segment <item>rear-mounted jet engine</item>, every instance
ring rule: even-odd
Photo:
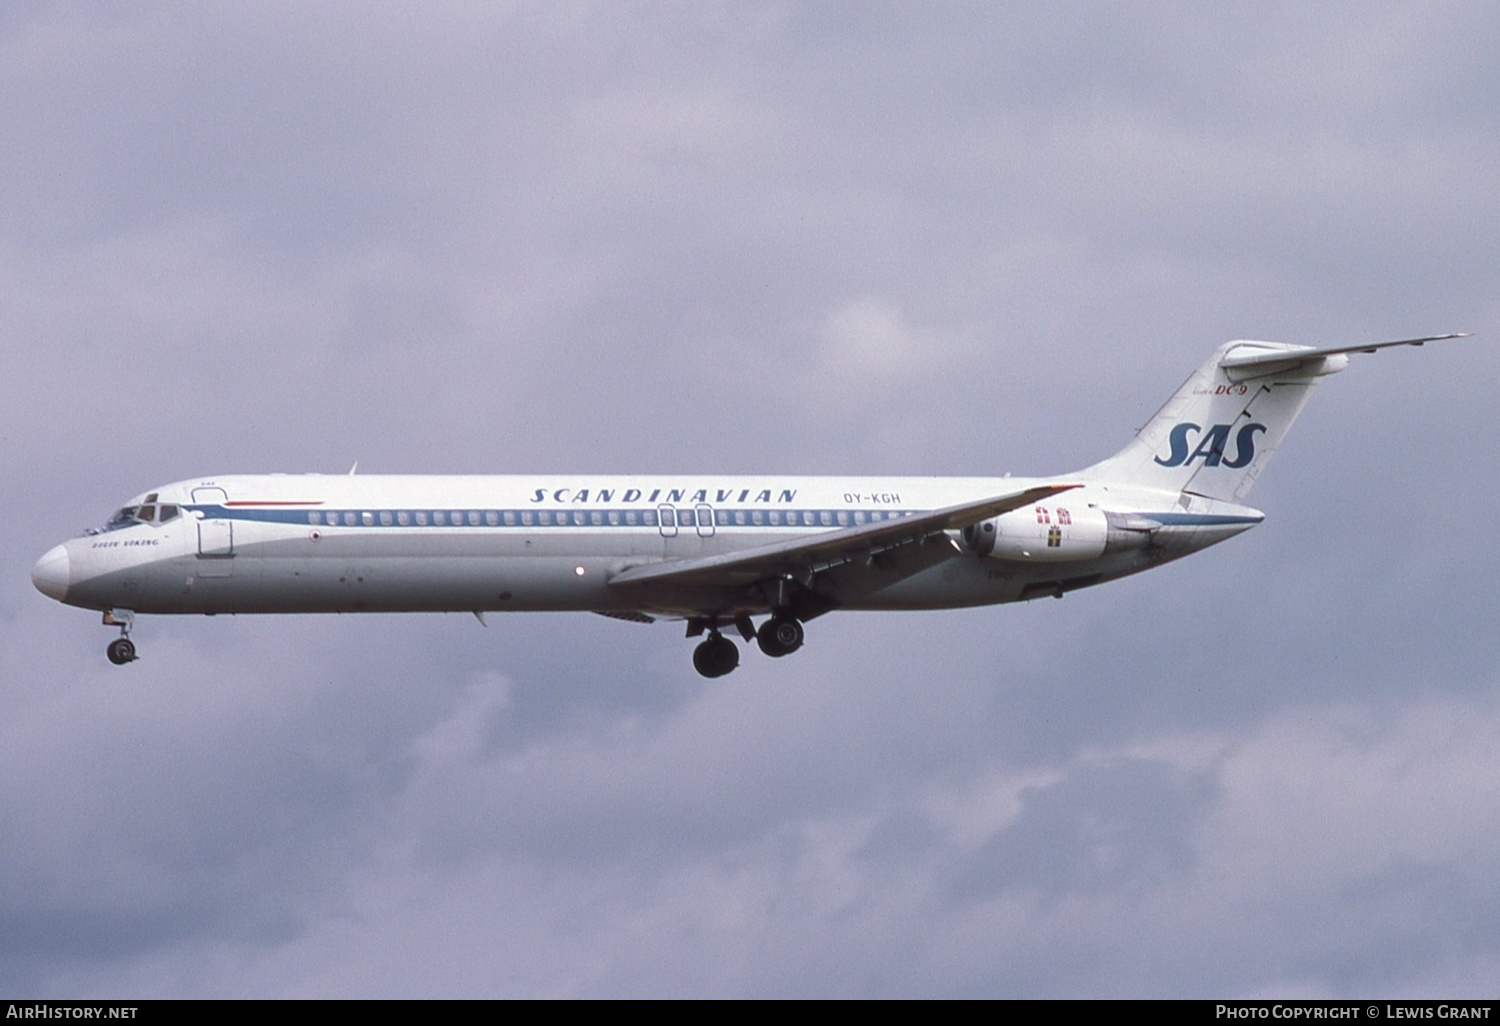
[[[1019,510],[966,527],[962,533],[964,545],[977,555],[1006,560],[1026,562],[1062,562],[1093,559],[1105,554],[1140,549],[1151,541],[1153,530],[1162,525],[1137,517],[1104,511],[1092,506],[1040,506]]]

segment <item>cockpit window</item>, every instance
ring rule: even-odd
[[[121,529],[137,524],[166,523],[181,516],[180,507],[174,504],[155,505],[157,494],[147,495],[147,503],[139,506],[126,506],[115,512],[101,530],[108,532]]]
[[[127,506],[116,511],[101,528],[89,528],[85,533],[92,535],[123,529],[139,524],[164,524],[177,519],[183,515],[180,505],[167,503],[156,504],[159,493],[152,493],[146,496],[144,504]]]

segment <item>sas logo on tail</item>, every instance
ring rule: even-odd
[[[1171,452],[1166,458],[1156,457],[1154,462],[1167,468],[1187,465],[1202,458],[1204,466],[1240,469],[1248,466],[1255,457],[1255,434],[1267,430],[1264,424],[1252,423],[1243,425],[1235,436],[1235,453],[1232,459],[1225,459],[1231,424],[1214,425],[1205,431],[1197,424],[1185,422],[1175,425],[1170,434]],[[1194,437],[1199,431],[1204,433],[1195,448],[1190,451]]]

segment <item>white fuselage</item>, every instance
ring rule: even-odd
[[[167,485],[135,499],[125,510],[150,511],[150,520],[122,518],[97,533],[72,540],[45,555],[34,573],[39,588],[69,605],[150,613],[576,610],[689,617],[725,617],[769,611],[765,594],[727,588],[619,589],[610,580],[631,567],[728,553],[947,507],[1034,483],[1013,478],[917,478],[267,475],[206,478]],[[1138,571],[1222,540],[1257,523],[1261,515],[1245,508],[1183,510],[1176,494],[1124,494],[1094,484],[997,518],[1009,545],[984,556],[963,544],[956,531],[926,569],[838,598],[836,609],[925,609],[998,603],[1050,594]],[[1081,537],[1089,511],[1158,514],[1152,545],[1114,547]]]

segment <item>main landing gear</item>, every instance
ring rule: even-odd
[[[763,653],[775,659],[791,654],[803,645],[805,634],[802,623],[794,617],[783,615],[776,615],[762,625],[756,633],[757,644]]]
[[[732,672],[739,664],[739,651],[735,642],[721,633],[719,620],[695,620],[689,622],[688,632],[690,637],[707,631],[709,636],[695,648],[693,655],[694,668],[705,678],[718,678]],[[776,659],[791,654],[803,645],[805,634],[802,623],[792,615],[778,614],[765,622],[757,631],[746,616],[740,616],[733,621],[746,641],[754,639],[763,653]]]
[[[733,641],[724,637],[716,629],[711,632],[710,637],[695,648],[693,655],[694,668],[703,676],[709,678],[716,678],[732,672],[739,665],[739,650]]]
[[[108,626],[120,626],[121,636],[107,646],[107,657],[113,665],[123,665],[138,659],[135,647],[129,636],[133,623],[133,611],[122,609],[110,609],[103,614],[103,623]]]

